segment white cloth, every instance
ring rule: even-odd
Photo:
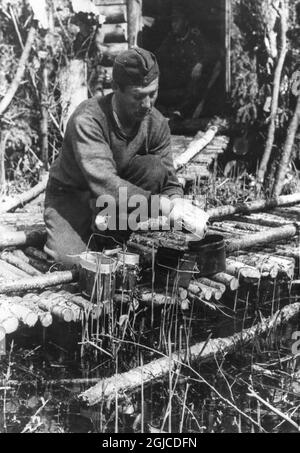
[[[171,220],[173,223],[175,229],[182,230],[182,226],[189,232],[194,234],[195,240],[199,240],[203,239],[207,231],[207,225],[209,218],[208,214],[204,211],[198,207],[194,205],[190,200],[182,199],[176,199],[173,203],[175,204],[171,213]]]

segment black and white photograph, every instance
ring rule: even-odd
[[[300,433],[300,0],[0,0],[0,434],[90,434],[96,448],[119,448],[134,452],[140,449],[201,448],[201,434],[269,434]]]

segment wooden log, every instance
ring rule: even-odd
[[[29,308],[38,315],[39,320],[42,326],[46,328],[52,325],[53,321],[53,318],[50,312],[51,311],[46,311],[39,308],[38,303],[40,299],[40,297],[36,294],[32,293],[28,293],[22,298],[21,299],[21,303],[28,307]]]
[[[145,290],[138,293],[138,299],[142,302],[148,305],[160,306],[169,305],[174,305],[176,302],[176,298],[173,298],[164,294],[160,294],[158,293]]]
[[[17,318],[16,317],[12,315],[12,313],[5,308],[0,307],[0,326],[2,326],[5,330],[7,334],[10,334],[16,332],[19,326],[19,322]]]
[[[40,300],[38,303],[41,308],[46,308],[54,315],[62,319],[66,322],[77,322],[81,320],[83,315],[82,308],[78,305],[74,303],[72,299],[73,295],[66,291],[61,291],[55,292],[47,291],[40,295]],[[88,314],[92,310],[91,303],[89,306],[89,311],[85,314]]]
[[[19,207],[24,206],[24,205],[38,197],[41,193],[45,191],[48,179],[48,176],[45,176],[42,180],[41,182],[31,189],[24,193],[19,195],[12,200],[7,201],[1,204],[0,205],[0,214],[11,212]]]
[[[283,256],[283,257],[292,258],[299,261],[300,259],[300,247],[296,248],[286,249],[288,248],[282,248],[279,246],[276,250],[276,254]]]
[[[0,294],[20,293],[32,290],[41,289],[48,287],[60,285],[77,281],[78,277],[78,270],[70,270],[72,271],[56,272],[51,274],[19,280],[18,282],[13,282],[5,284],[1,283],[0,286]]]
[[[249,255],[238,255],[237,258],[240,262],[244,263],[252,267],[256,267],[261,273],[262,277],[267,278],[276,279],[279,273],[279,266],[277,262],[273,260],[271,256],[260,254],[251,254]]]
[[[41,261],[37,259],[35,259],[31,257],[26,256],[22,250],[15,250],[11,252],[11,253],[19,259],[25,263],[29,264],[32,267],[40,274],[44,274],[48,273],[51,264],[45,261]]]
[[[193,280],[190,284],[188,289],[191,294],[197,295],[201,294],[201,296],[204,300],[209,301],[213,298],[214,293],[214,289],[205,285],[202,284],[195,280]]]
[[[274,228],[267,232],[263,232],[245,236],[244,238],[230,240],[226,240],[226,249],[227,253],[229,253],[250,248],[254,246],[262,245],[290,238],[292,238],[297,235],[298,231],[297,227],[293,224],[277,228]]]
[[[289,279],[291,280],[293,279],[295,275],[295,271],[296,263],[294,258],[283,257],[275,255],[270,257],[270,260],[274,262],[278,265],[279,269],[279,274],[283,275]]]
[[[0,275],[5,277],[7,275],[8,280],[17,280],[21,278],[28,278],[29,276],[27,273],[19,269],[5,261],[1,259],[0,260]]]
[[[73,314],[71,309],[64,304],[62,300],[58,298],[54,299],[51,299],[51,295],[50,297],[46,297],[43,293],[40,297],[40,301],[38,302],[38,306],[44,310],[49,311],[52,315],[65,322],[65,323],[69,323],[73,321]]]
[[[124,398],[127,393],[135,390],[167,375],[179,365],[185,366],[186,356],[190,358],[190,363],[208,361],[213,360],[217,357],[223,357],[232,353],[242,346],[244,347],[250,344],[258,338],[266,334],[271,330],[274,330],[289,322],[299,315],[300,309],[300,302],[287,306],[270,318],[252,327],[227,338],[220,338],[207,341],[194,345],[187,351],[177,352],[167,357],[166,356],[124,373],[120,374],[101,380],[98,384],[79,395],[79,398],[91,406],[95,405],[107,398],[115,398],[117,394],[120,399]]]
[[[188,163],[211,142],[217,133],[219,128],[212,126],[203,136],[202,132],[198,133],[193,141],[189,145],[186,151],[182,155],[175,158],[174,161],[174,166],[176,170],[178,170],[183,167]]]
[[[8,252],[3,252],[0,254],[1,260],[8,262],[7,263],[12,265],[23,271],[28,275],[35,276],[41,275],[41,272],[36,269],[29,264],[30,263],[25,263],[24,261],[17,257],[13,254]]]
[[[255,267],[248,266],[242,262],[240,262],[233,257],[232,258],[231,260],[230,258],[226,260],[226,273],[227,273],[236,277],[237,278],[242,277],[245,281],[252,282],[254,283],[259,281],[261,277],[261,275],[258,269],[254,268]]]
[[[33,258],[43,261],[47,261],[48,257],[46,253],[34,247],[27,247],[25,250],[25,254],[26,254]]]
[[[208,210],[209,215],[211,220],[215,220],[220,219],[236,214],[245,214],[249,215],[249,213],[267,210],[270,210],[276,207],[283,206],[290,206],[295,205],[300,203],[300,193],[296,193],[292,195],[282,196],[273,199],[265,200],[259,200],[249,203],[240,204],[233,206],[228,205]]]
[[[27,231],[10,232],[0,233],[0,250],[8,247],[12,247],[27,246],[34,245],[38,247],[42,247],[45,243],[46,239],[46,232],[45,228],[40,230],[33,231],[25,232]]]
[[[2,308],[7,310],[11,313],[13,317],[15,317],[21,322],[25,325],[31,328],[35,326],[38,322],[38,318],[37,314],[32,311],[28,308],[19,304],[12,303],[9,299],[7,300],[0,300],[0,309]]]
[[[226,291],[226,286],[219,282],[211,280],[213,279],[204,278],[200,278],[196,280],[198,281],[198,282],[214,289],[216,289],[221,293],[222,297]]]
[[[211,277],[212,279],[213,280],[226,286],[226,288],[227,288],[232,291],[236,291],[239,287],[239,280],[233,276],[226,273],[218,273]]]

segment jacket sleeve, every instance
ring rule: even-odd
[[[153,140],[150,142],[150,146],[149,153],[159,155],[164,165],[168,171],[168,179],[162,194],[172,198],[179,197],[183,197],[183,190],[181,185],[178,180],[175,170],[173,160],[171,148],[171,136],[169,127],[168,123],[166,119],[162,117],[162,121],[160,121],[160,127],[158,127]]]
[[[126,186],[128,199],[133,195],[140,194],[149,199],[151,193],[142,189],[119,177],[117,173],[117,170],[112,151],[109,146],[104,137],[102,126],[98,119],[93,116],[76,116],[70,121],[68,135],[74,154],[75,159],[93,195],[96,199],[102,195],[110,195],[116,200],[117,206],[119,203],[119,189]]]

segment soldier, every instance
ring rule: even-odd
[[[183,192],[175,173],[170,146],[170,133],[167,121],[154,107],[157,96],[159,80],[159,68],[154,55],[137,47],[121,54],[115,60],[113,71],[113,93],[104,97],[96,96],[82,103],[71,116],[66,129],[62,151],[50,170],[50,177],[46,193],[44,217],[47,231],[47,242],[44,250],[56,261],[71,265],[78,260],[76,256],[91,246],[90,239],[97,214],[96,201],[102,196],[108,196],[116,202],[116,206],[120,205],[120,189],[126,189],[128,200],[134,195],[143,196],[151,205],[151,196],[158,195],[160,214],[170,216],[173,222],[185,222],[189,229],[203,236],[207,218],[205,213],[183,198]],[[117,238],[119,242],[127,240],[129,233],[120,234],[117,223],[115,232],[108,231],[108,235]],[[105,237],[103,245],[107,244]]]

